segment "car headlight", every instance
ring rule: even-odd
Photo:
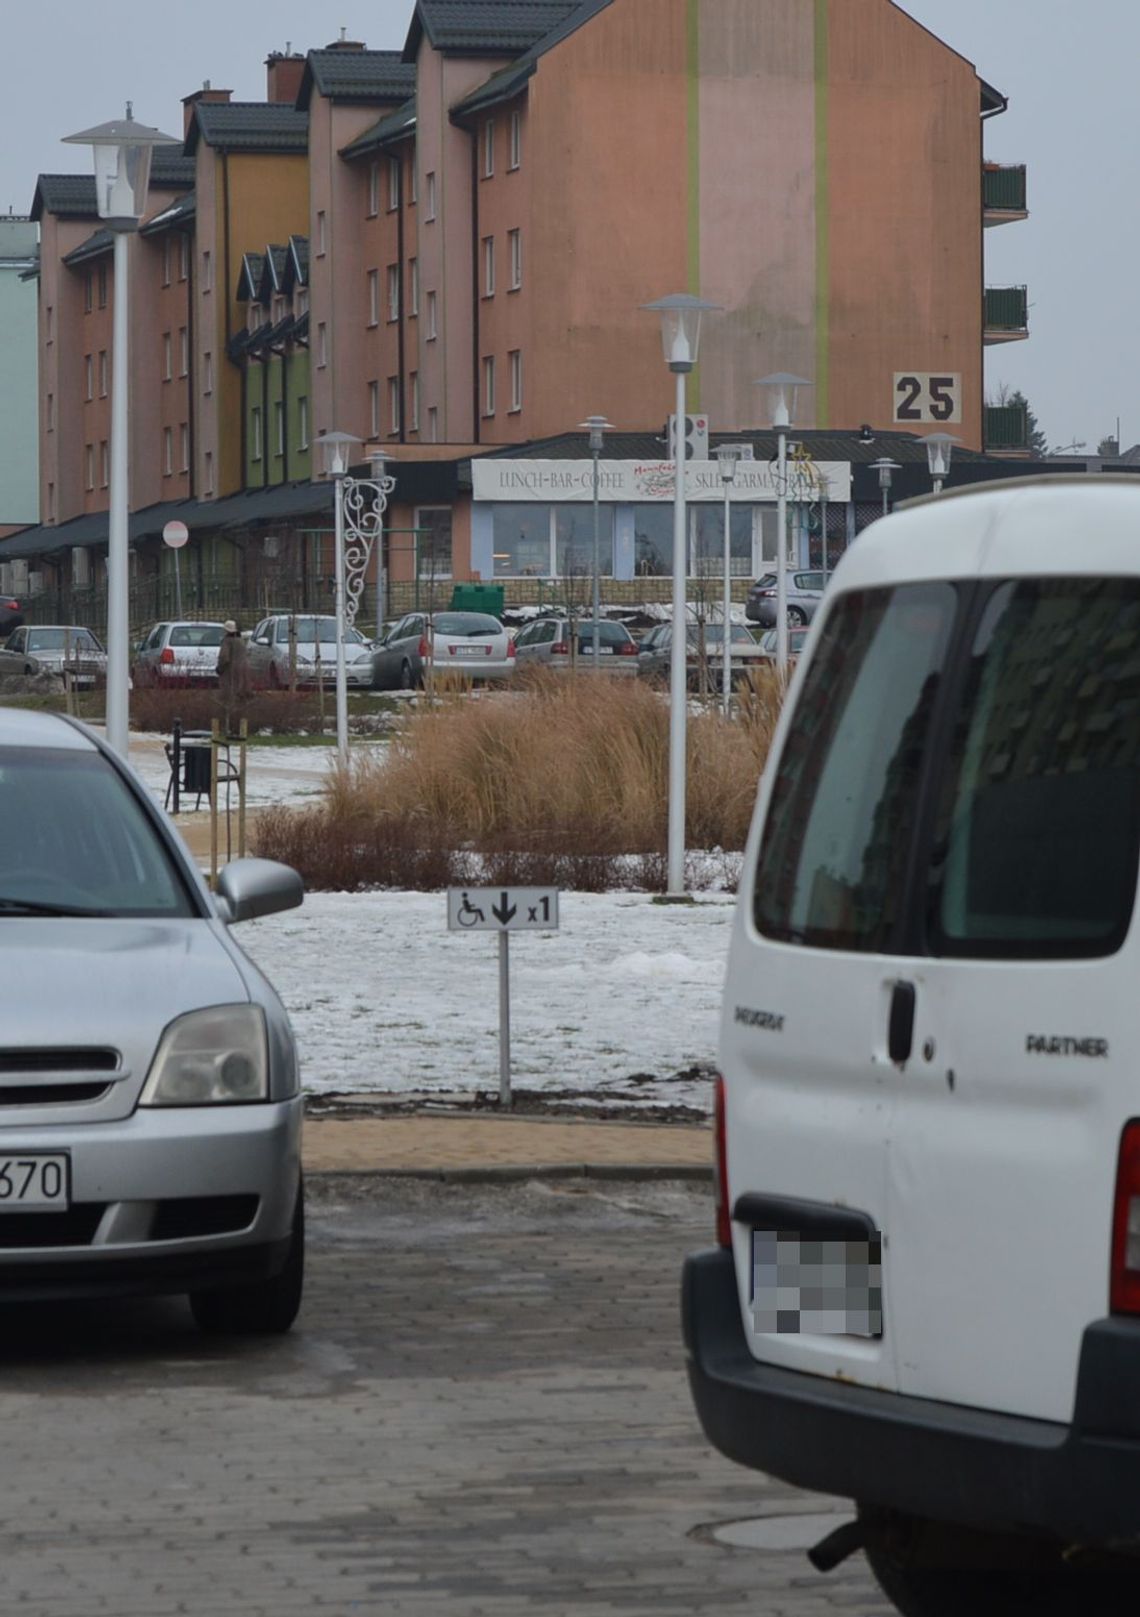
[[[268,1099],[268,1057],[265,1021],[261,1008],[250,1005],[225,1005],[188,1013],[170,1023],[163,1035],[138,1104],[146,1106],[190,1106],[262,1101]]]

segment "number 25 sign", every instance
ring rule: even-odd
[[[895,424],[920,424],[924,423],[957,424],[961,422],[961,373],[895,373],[894,380]]]

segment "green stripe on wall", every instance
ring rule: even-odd
[[[815,385],[816,425],[821,428],[830,425],[829,377],[830,249],[829,99],[829,0],[815,0],[814,73],[815,77],[816,268],[815,322],[816,330],[816,366]]]
[[[687,186],[687,280],[689,293],[701,296],[700,211],[700,0],[687,0],[686,32],[687,92],[687,149],[688,163]],[[700,397],[700,374],[698,365],[687,379],[687,401],[689,410],[698,409]]]

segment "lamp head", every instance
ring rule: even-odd
[[[719,310],[720,306],[689,294],[674,294],[640,307],[660,314],[664,355],[668,368],[675,373],[691,373],[698,360],[702,312]]]
[[[319,434],[316,440],[316,446],[320,468],[325,475],[336,478],[346,475],[350,464],[352,447],[363,442],[356,435],[335,431]]]
[[[111,229],[128,231],[136,229],[146,210],[152,151],[158,145],[182,145],[182,141],[135,121],[128,102],[125,117],[64,138],[64,143],[91,145],[94,156],[97,213]]]
[[[791,425],[795,415],[799,387],[813,386],[810,380],[790,373],[778,372],[760,378],[756,385],[766,387],[769,391],[771,425],[775,428],[785,428]]]
[[[930,476],[935,479],[944,479],[949,474],[954,446],[961,441],[948,433],[932,433],[921,438],[926,447]]]
[[[587,430],[589,437],[589,448],[592,453],[600,453],[604,445],[604,435],[607,430],[612,430],[612,425],[605,416],[597,415],[592,415],[583,422],[579,424],[580,430]]]
[[[900,465],[887,457],[881,457],[870,464],[870,468],[878,472],[880,489],[889,490],[892,485],[892,479],[894,471],[901,470]]]
[[[723,483],[727,485],[733,483],[737,466],[742,457],[745,446],[738,443],[727,443],[717,447],[714,452],[716,458],[718,462],[720,475]]]

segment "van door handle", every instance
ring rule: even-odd
[[[895,983],[891,998],[888,1033],[888,1053],[892,1062],[903,1064],[909,1059],[912,1050],[916,999],[915,987],[913,983],[901,980]]]

